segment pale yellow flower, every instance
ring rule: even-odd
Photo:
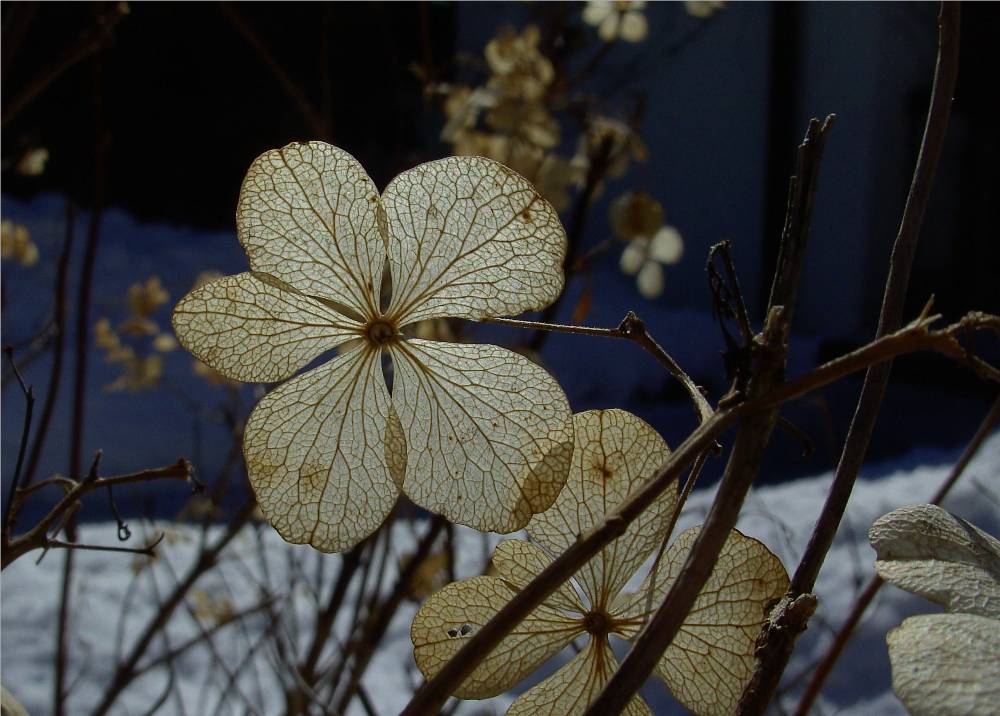
[[[703,19],[710,17],[718,11],[725,8],[726,4],[725,0],[685,0],[685,6],[687,11],[691,16]]]
[[[608,637],[635,638],[650,614],[648,605],[658,606],[676,578],[698,534],[698,527],[682,533],[666,551],[657,571],[635,594],[624,591],[627,583],[662,542],[676,505],[676,492],[669,488],[618,537],[518,625],[454,692],[460,698],[488,698],[508,690],[578,637],[587,636],[582,650],[553,675],[517,697],[507,713],[519,716],[582,714],[618,667]],[[498,576],[481,576],[451,584],[432,596],[418,611],[411,626],[415,662],[427,678],[432,678],[466,642],[557,556],[592,528],[660,467],[670,453],[665,442],[648,424],[623,410],[589,411],[574,416],[575,448],[567,484],[550,509],[532,518],[526,529],[534,541],[508,540],[498,544],[492,561]],[[784,592],[790,582],[780,562],[764,545],[734,530],[725,544],[714,569],[685,622],[657,665],[656,673],[667,682],[677,699],[697,714],[733,714],[739,698],[755,667],[754,643],[771,606]],[[637,696],[626,707],[625,714],[650,714],[647,705]]]
[[[597,28],[598,34],[604,41],[611,42],[620,39],[629,42],[638,43],[648,36],[648,23],[644,13],[646,2],[639,0],[588,0],[582,16],[586,23]]]
[[[652,237],[638,236],[630,241],[622,253],[620,260],[620,268],[626,275],[635,275],[639,292],[647,299],[653,299],[661,295],[664,289],[664,279],[663,266],[678,263],[683,253],[683,240],[679,232],[673,226],[662,226]]]
[[[237,211],[237,234],[249,258],[251,271],[217,280],[191,292],[174,309],[174,329],[181,343],[204,363],[235,380],[261,382],[284,381],[321,354],[357,341],[331,360],[276,387],[257,404],[247,422],[243,444],[249,476],[264,515],[285,539],[333,552],[349,548],[379,527],[402,491],[419,506],[478,529],[510,533],[550,505],[564,484],[572,450],[572,418],[565,395],[550,374],[513,352],[494,346],[421,340],[407,336],[409,325],[433,318],[483,319],[543,308],[562,291],[566,236],[554,210],[523,177],[495,162],[479,157],[451,157],[421,165],[396,177],[381,195],[358,162],[344,151],[319,141],[268,151],[253,163],[243,184]],[[382,373],[384,356],[393,363],[391,393]],[[384,270],[391,274],[390,296],[382,289]]]
[[[539,50],[540,32],[538,26],[528,25],[520,35],[512,27],[504,27],[497,36],[487,44],[484,53],[488,65],[493,74],[487,85],[505,97],[531,101],[540,100],[546,93],[555,76],[552,64]]]
[[[49,151],[43,147],[37,147],[26,152],[17,164],[17,172],[26,176],[38,176],[44,173],[49,157]]]
[[[26,267],[30,267],[36,264],[39,256],[38,248],[32,240],[26,227],[8,220],[3,220],[0,224],[0,255],[4,259],[12,259]]]

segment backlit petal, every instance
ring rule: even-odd
[[[244,439],[244,449],[250,480],[267,521],[290,543],[307,543],[324,552],[344,551],[375,531],[394,506],[399,491],[387,467],[385,438],[389,411],[389,397],[381,369],[379,352],[360,348],[334,358],[327,363],[279,386],[260,401],[248,419]]]
[[[789,580],[781,562],[761,543],[734,530],[724,545],[714,569],[687,618],[657,666],[657,672],[683,705],[697,714],[730,714],[735,712],[738,701],[756,666],[754,652],[756,639],[771,608],[787,589]],[[653,594],[652,605],[656,608],[679,573],[701,528],[694,527],[681,534],[665,553],[657,574],[657,587]],[[635,595],[624,596],[611,610],[617,619],[632,619],[634,623],[622,629],[628,637],[635,636],[647,612],[649,579]]]
[[[584,649],[553,675],[521,695],[507,711],[507,716],[537,716],[546,715],[573,716],[584,713],[592,701],[598,696],[619,665],[605,639],[590,639]],[[651,716],[651,711],[640,697],[634,697],[621,712],[627,716]]]
[[[414,658],[425,678],[431,679],[458,650],[509,601],[516,592],[516,587],[497,577],[479,576],[461,582],[451,583],[430,597],[421,607],[415,616],[411,628],[411,636],[414,646]],[[531,673],[538,666],[563,648],[582,631],[579,620],[571,619],[543,603],[505,637],[491,654],[484,659],[453,695],[462,698],[485,698],[502,693]]]
[[[253,162],[242,184],[237,212],[237,233],[249,257],[251,269],[275,276],[306,294],[327,298],[368,317],[378,305],[378,289],[385,257],[385,245],[377,225],[379,198],[377,189],[360,164],[348,152],[321,142],[292,143],[281,149],[267,151]]]
[[[568,402],[557,382],[546,371],[516,353],[491,345],[461,344],[411,339],[390,349],[395,372],[392,402],[406,436],[407,456],[403,491],[419,506],[480,530],[507,533],[523,528],[532,515],[548,508],[564,485],[572,453],[572,420]]]
[[[541,548],[527,541],[514,539],[501,541],[495,548],[492,563],[498,575],[517,587],[523,588],[546,567],[552,560]],[[548,604],[570,612],[581,614],[586,610],[577,594],[568,583],[563,583],[547,600]]]
[[[514,315],[546,306],[558,296],[564,285],[563,262],[566,250],[566,234],[554,209],[525,178],[508,168],[487,158],[462,156],[425,163],[396,177],[385,190],[381,201],[386,211],[394,293],[388,313],[402,324],[435,317],[459,317],[474,320],[490,317]]]
[[[242,381],[267,382],[284,380],[323,352],[358,336],[360,325],[322,304],[252,273],[243,273],[222,278],[192,291],[179,302],[173,311],[173,327],[180,342],[200,360],[229,378]]]
[[[527,528],[532,537],[554,555],[560,554],[582,534],[603,522],[605,516],[660,467],[670,454],[665,442],[653,428],[636,416],[621,410],[596,410],[574,415],[575,448],[566,486],[549,509],[533,518]],[[663,540],[666,526],[676,502],[676,491],[669,487],[641,516],[630,524],[624,535],[610,544],[575,575],[592,605],[606,608],[638,568]]]

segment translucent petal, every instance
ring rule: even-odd
[[[663,271],[661,265],[654,261],[647,261],[642,266],[637,277],[637,286],[639,291],[642,296],[648,299],[653,299],[658,297],[663,293],[664,285],[664,280]]]
[[[628,275],[636,275],[642,267],[646,260],[648,240],[642,237],[631,240],[623,251],[620,260],[620,268],[622,272]]]
[[[653,260],[665,264],[676,264],[683,255],[683,240],[679,232],[673,226],[663,226],[654,236],[650,245],[650,256]]]
[[[560,554],[583,533],[603,522],[604,516],[658,469],[670,454],[667,445],[653,428],[636,416],[621,410],[598,410],[580,413],[574,416],[575,449],[565,488],[547,511],[532,518],[527,528],[530,535],[553,554]],[[663,539],[667,523],[676,503],[676,491],[668,488],[640,517],[631,523],[624,534],[605,548],[575,575],[592,606],[606,608],[642,563],[657,547]]]
[[[611,0],[588,0],[583,12],[582,17],[585,22],[593,26],[598,26],[609,16],[615,11]]]
[[[461,582],[451,583],[430,597],[417,612],[411,625],[411,636],[414,646],[414,659],[426,678],[432,678],[459,649],[509,601],[516,592],[514,587],[502,579],[488,576],[478,576]],[[462,698],[485,698],[502,693],[534,671],[536,667],[558,652],[583,631],[579,619],[572,619],[543,603],[505,637],[491,654],[484,659],[453,695]]]
[[[548,508],[565,483],[573,446],[572,419],[568,402],[557,382],[543,369],[519,355],[495,346],[451,343],[411,339],[390,348],[395,374],[392,402],[406,436],[407,455],[404,491],[417,505],[479,530],[507,533],[523,528],[532,515]]]
[[[600,693],[619,665],[605,639],[590,639],[584,649],[552,676],[532,688],[520,696],[507,711],[507,716],[538,716],[546,714],[557,714],[561,716],[571,716],[584,713],[589,705]],[[640,697],[634,697],[621,713],[627,716],[651,716],[651,710]]]
[[[598,35],[606,42],[612,42],[617,39],[621,23],[621,13],[615,10],[603,19],[598,28]]]
[[[969,614],[932,614],[915,616],[904,620],[901,626],[889,632],[887,641],[892,670],[893,690],[913,716],[935,716],[939,714],[962,714],[988,716],[997,712],[997,705],[1000,700],[1000,620]]]
[[[237,233],[249,257],[251,269],[272,275],[309,295],[319,296],[344,305],[365,316],[373,314],[378,305],[378,288],[385,257],[385,245],[377,223],[379,197],[377,189],[360,164],[348,152],[321,142],[292,143],[281,149],[265,152],[253,162],[242,185],[237,212]]]
[[[1000,542],[968,522],[934,505],[915,505],[898,509],[878,519],[871,528],[869,537],[877,553],[876,570],[886,581],[944,606],[948,611],[969,613],[1000,618]]]
[[[648,24],[645,15],[640,11],[629,10],[622,15],[621,26],[619,31],[622,39],[629,42],[639,42],[645,39],[648,33]]]
[[[499,543],[494,551],[492,563],[499,575],[518,588],[523,588],[547,566],[552,560],[540,547],[524,540],[504,540]],[[563,583],[546,601],[551,605],[567,611],[581,614],[586,611],[576,593],[568,583]]]
[[[390,234],[389,251],[394,287],[388,314],[403,324],[434,317],[458,317],[476,320],[488,317],[513,315],[547,306],[560,294],[564,283],[563,266],[567,238],[556,212],[526,179],[497,162],[480,157],[451,157],[417,166],[393,179],[382,196]]]
[[[771,608],[787,589],[789,580],[781,562],[761,543],[734,530],[725,543],[712,573],[683,625],[657,665],[657,672],[683,705],[697,714],[730,714],[735,712],[739,698],[755,667],[755,641]],[[658,571],[652,605],[656,608],[679,573],[701,528],[695,527],[683,532],[666,552]],[[630,638],[637,634],[646,611],[650,578],[634,595],[624,595],[611,609],[616,618],[632,621],[621,630]]]
[[[357,348],[277,387],[258,403],[247,422],[243,444],[250,480],[267,521],[290,543],[307,543],[324,552],[344,551],[374,531],[391,510],[399,493],[386,464],[385,441],[389,403],[378,352]]]
[[[239,381],[270,382],[286,379],[322,353],[357,336],[362,327],[334,310],[293,290],[285,290],[278,284],[251,273],[241,273],[214,281],[192,291],[179,302],[172,313],[174,330],[181,344],[201,361],[228,377]]]

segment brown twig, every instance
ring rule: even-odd
[[[83,496],[95,490],[124,484],[141,483],[162,479],[176,479],[191,481],[191,464],[182,458],[172,465],[117,476],[98,478],[97,467],[100,456],[99,451],[88,476],[78,481],[67,478],[52,478],[35,484],[17,494],[14,501],[19,504],[24,497],[47,486],[56,485],[68,488],[60,501],[26,533],[13,539],[6,545],[2,555],[2,569],[28,552],[44,547],[54,541],[48,537],[50,527],[75,507]]]
[[[714,412],[701,390],[679,365],[649,333],[643,321],[634,313],[630,311],[616,328],[590,327],[498,318],[487,319],[490,323],[534,330],[538,332],[554,332],[631,340],[648,352],[673,376],[682,384],[692,401],[700,422],[704,423]]]
[[[32,387],[25,384],[13,356],[12,348],[6,347],[4,352],[25,398],[25,412],[15,469],[12,477],[3,515],[2,532],[3,545],[6,550],[10,541],[12,526],[12,519],[15,513],[13,509],[17,491],[21,484],[21,472],[31,428],[35,399]]]
[[[932,94],[922,143],[898,234],[894,243],[876,337],[880,338],[897,330],[901,325],[910,271],[915,253],[923,216],[930,194],[938,162],[944,143],[958,68],[960,5],[956,2],[943,2],[939,16],[939,47]],[[788,594],[790,603],[811,591],[840,524],[867,450],[892,368],[892,361],[886,361],[868,369],[831,488],[804,554],[792,579]],[[761,714],[770,701],[792,652],[797,633],[787,629],[770,631],[764,642],[776,641],[781,644],[766,646],[773,657],[761,661],[741,700],[741,714]]]
[[[66,328],[66,296],[69,261],[73,243],[76,214],[75,207],[71,202],[67,202],[66,211],[66,230],[62,250],[58,261],[55,287],[54,316],[54,335],[53,354],[46,395],[38,427],[25,470],[24,485],[30,485],[37,469],[56,405],[62,374]]]
[[[250,500],[236,514],[218,540],[200,552],[197,560],[164,601],[154,616],[133,644],[128,655],[117,667],[111,682],[105,690],[101,701],[92,713],[96,716],[100,716],[107,713],[120,694],[138,675],[138,662],[146,653],[151,642],[167,623],[174,612],[194,584],[205,572],[214,567],[220,554],[250,520],[256,506],[255,501]]]
[[[934,318],[921,318],[895,333],[875,341],[783,384],[771,392],[716,411],[710,419],[696,428],[674,451],[660,469],[605,518],[602,523],[583,535],[541,572],[468,641],[438,674],[424,684],[402,712],[408,716],[435,713],[449,696],[499,643],[512,630],[535,608],[604,547],[619,536],[701,454],[741,419],[779,406],[825,386],[845,376],[896,356],[923,350],[931,350],[953,358],[968,360],[968,352],[956,341],[956,335],[985,330],[1000,334],[1000,317],[975,312],[956,323],[937,331],[929,330]]]
[[[841,655],[863,615],[883,584],[882,578],[878,575],[874,575],[856,600],[849,615],[835,636],[833,641],[816,666],[796,709],[795,716],[804,716],[809,713],[829,674]],[[948,476],[930,500],[930,504],[940,505],[951,489],[961,476],[988,436],[1000,421],[1000,397],[997,397],[985,418],[951,470]]]
[[[355,656],[348,683],[336,705],[335,713],[347,713],[349,704],[354,696],[359,693],[362,678],[376,648],[383,638],[388,627],[400,604],[407,595],[413,578],[428,555],[438,536],[448,521],[439,516],[435,516],[407,564],[400,572],[389,596],[370,613],[359,642],[361,648]]]

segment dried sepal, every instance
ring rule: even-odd
[[[417,504],[475,529],[508,533],[524,527],[532,515],[548,508],[565,483],[572,450],[573,430],[568,402],[555,380],[543,369],[511,351],[493,346],[413,340],[391,349],[396,375],[392,400],[408,440],[404,490]]]
[[[566,485],[550,509],[532,518],[527,528],[532,537],[553,554],[560,554],[580,535],[602,523],[607,514],[659,468],[669,455],[667,445],[653,428],[636,416],[621,410],[596,410],[575,414],[573,424],[575,446]],[[576,577],[591,604],[607,605],[662,541],[667,524],[676,504],[676,492],[668,489],[637,519],[630,524],[623,535],[606,547],[577,573]]]
[[[497,574],[519,589],[523,588],[553,561],[540,547],[527,541],[514,539],[501,541],[494,550],[492,562]],[[580,599],[569,583],[563,583],[546,601],[551,605],[567,611],[584,612],[585,608]]]
[[[915,505],[898,509],[876,520],[869,533],[870,540],[877,553],[876,570],[882,578],[898,587],[919,595],[943,606],[949,612],[960,612],[1000,618],[1000,542],[968,522],[934,505]]]
[[[940,714],[965,714],[971,716],[988,716],[995,713],[1000,702],[1000,620],[972,614],[932,614],[911,617],[903,621],[901,626],[889,632],[887,640],[892,670],[893,690],[913,716],[936,716]]]
[[[307,543],[324,553],[345,550],[376,530],[391,510],[399,493],[387,467],[385,436],[390,400],[381,372],[379,354],[361,348],[342,355],[283,384],[266,395],[253,410],[247,422],[244,439],[244,452],[252,485],[267,521],[290,543]]]
[[[547,306],[561,293],[564,280],[562,266],[566,250],[566,236],[556,212],[527,180],[501,164],[481,157],[452,157],[423,164],[396,177],[385,190],[383,197],[390,237],[389,250],[394,286],[389,312],[398,316],[401,325],[436,317],[457,317],[472,320],[517,314]]]
[[[516,587],[502,578],[480,576],[447,585],[425,602],[414,618],[411,629],[415,661],[425,677],[432,678],[459,649],[508,602],[516,592]],[[532,672],[542,663],[566,646],[582,629],[578,621],[543,603],[514,629],[480,664],[453,694],[460,698],[487,698],[502,693]]]
[[[507,716],[539,716],[545,714],[572,716],[584,713],[589,705],[600,693],[618,667],[618,663],[606,640],[590,640],[579,653],[552,676],[533,687],[516,699],[507,712]],[[636,696],[626,706],[622,713],[628,716],[651,716],[651,710],[640,697]]]
[[[279,284],[265,276],[248,272],[218,279],[187,294],[176,306],[173,313],[173,328],[183,346],[199,359],[225,376],[240,381],[271,382],[286,379],[325,351],[359,335],[362,326],[323,304]]]
[[[760,542],[733,529],[725,543],[711,574],[682,626],[657,666],[656,672],[668,685],[678,701],[698,715],[734,713],[740,696],[756,665],[754,651],[756,639],[771,609],[788,587],[789,579],[779,559]],[[625,596],[614,610],[630,621],[627,636],[635,636],[649,614],[647,605],[658,606],[679,574],[701,528],[693,527],[680,535],[668,548],[656,573],[656,584],[650,597],[650,578],[636,594]]]

